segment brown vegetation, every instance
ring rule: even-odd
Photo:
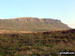
[[[38,56],[49,56],[50,55],[55,56],[59,56],[58,52],[59,53],[61,51],[66,51],[64,50],[69,51],[75,51],[75,31],[73,28],[73,30],[59,31],[45,32],[31,33],[10,33],[12,34],[4,33],[0,34],[0,56],[32,56],[30,55],[35,56],[35,55]]]

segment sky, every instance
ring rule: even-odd
[[[60,20],[64,23],[73,28],[75,28],[75,0],[0,0],[0,19],[17,18],[15,17],[31,17],[46,18],[51,18]]]

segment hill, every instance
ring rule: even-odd
[[[23,17],[19,18],[7,19],[0,19],[0,30],[6,30],[19,31],[30,31],[34,32],[41,31],[49,31],[62,30],[70,29],[67,25],[63,23],[59,20],[52,19],[48,18],[44,18],[42,19],[29,17]]]

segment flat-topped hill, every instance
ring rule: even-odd
[[[10,30],[17,31],[15,30],[20,31],[30,31],[34,32],[41,31],[49,31],[62,30],[70,29],[67,25],[63,23],[59,20],[52,19],[48,18],[44,18],[40,19],[40,18],[26,17],[22,17],[20,18],[6,19],[0,19],[0,30]]]

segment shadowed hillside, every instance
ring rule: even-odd
[[[22,18],[7,19],[0,19],[0,30],[11,30],[18,31],[16,30],[21,31],[30,31],[34,32],[41,31],[49,31],[62,30],[70,29],[67,25],[63,24],[60,20],[56,20],[47,18],[43,19],[45,18],[42,19],[29,17],[24,17]]]

